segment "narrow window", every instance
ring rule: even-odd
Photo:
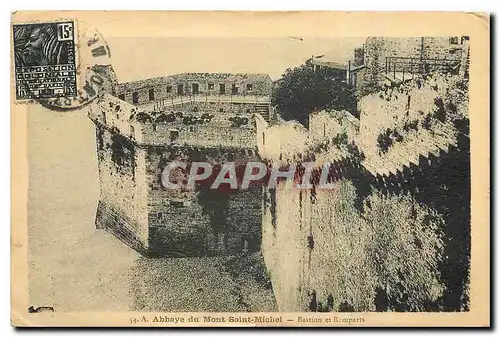
[[[132,95],[132,102],[133,104],[137,104],[139,101],[139,96],[137,92],[134,92]]]
[[[179,95],[183,95],[184,93],[184,86],[183,84],[179,84],[178,86],[177,84],[177,94]]]
[[[252,91],[253,89],[253,84],[248,84],[246,85],[247,91]]]
[[[149,100],[152,101],[155,99],[155,95],[154,88],[150,88],[152,89],[149,89]]]
[[[214,88],[214,83],[208,83],[208,90],[213,90]]]
[[[170,141],[174,141],[179,138],[179,131],[177,130],[170,130]]]
[[[166,91],[167,93],[171,93],[172,91],[172,86],[170,85],[166,87]]]
[[[234,94],[238,94],[238,87],[237,85],[233,83],[232,86],[232,92],[233,96]]]
[[[225,84],[224,83],[220,83],[219,86],[219,93],[221,94],[225,94],[225,89],[226,91],[225,86]]]
[[[134,137],[135,135],[135,131],[133,126],[131,124],[130,129],[130,133],[131,137]]]
[[[262,144],[265,145],[265,133],[262,133]]]
[[[195,94],[199,94],[199,84],[197,83],[192,83],[192,93]]]
[[[175,200],[170,200],[169,203],[170,205],[178,208],[183,207],[185,206],[183,201]]]
[[[124,101],[125,99],[125,94],[122,94],[118,95],[118,97],[119,99]]]

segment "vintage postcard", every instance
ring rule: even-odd
[[[490,15],[460,12],[140,12],[86,11],[13,12],[11,28],[12,212],[12,325],[17,326],[204,327],[305,327],[440,326],[486,327],[490,326],[489,93]]]

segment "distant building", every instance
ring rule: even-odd
[[[468,77],[469,57],[469,36],[464,36],[456,37],[406,37],[402,38],[372,37],[367,38],[363,46],[354,50],[352,59],[348,61],[324,60],[320,57],[312,58],[312,64],[316,67],[326,67],[336,72],[347,82],[356,89],[356,95],[360,97],[380,89],[383,83],[387,80],[393,83],[398,83],[412,78],[416,75],[422,75],[433,72],[449,72]]]
[[[234,104],[234,107],[241,108],[243,113],[264,112],[265,116],[270,111],[266,110],[272,90],[272,81],[268,74],[241,74],[219,73],[184,73],[180,74],[118,84],[115,88],[115,96],[129,103],[143,107],[151,107],[155,111],[159,111],[165,106],[175,106],[192,102],[201,103],[205,102]],[[261,110],[257,111],[258,103],[262,103]],[[254,109],[249,112],[244,108]]]

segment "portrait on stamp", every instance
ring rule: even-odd
[[[14,60],[15,64],[16,94],[16,99],[28,99],[62,97],[74,97],[76,93],[76,63],[74,22],[57,22],[55,23],[21,24],[13,26]]]

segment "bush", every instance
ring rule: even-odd
[[[395,129],[394,131],[393,129],[392,135],[395,139],[398,143],[399,142],[403,141],[403,137],[399,132],[399,131]]]
[[[356,161],[360,162],[364,160],[365,158],[365,157],[364,153],[360,151],[358,146],[353,142],[352,142],[347,145],[347,149],[349,153],[353,156]]]
[[[152,117],[147,113],[143,112],[141,112],[136,115],[136,119],[138,122],[145,123],[150,123],[152,121]]]
[[[174,122],[176,119],[176,117],[174,113],[170,113],[166,114],[167,113],[163,113],[159,115],[155,120],[156,123],[167,123]]]
[[[273,92],[272,97],[272,104],[277,107],[283,119],[288,120],[296,120],[308,127],[309,113],[325,109],[356,111],[356,100],[354,91],[342,78],[340,73],[323,67],[313,70],[313,64],[307,63],[292,69],[287,69],[285,73],[277,83],[276,88]]]
[[[235,117],[231,117],[227,119],[232,122],[231,128],[232,127],[239,127],[243,125],[247,125],[249,121],[249,119],[245,117],[233,116]]]
[[[403,128],[406,132],[410,132],[408,131],[413,130],[418,131],[418,127],[419,121],[417,120],[414,120],[410,121],[406,121],[403,127]]]
[[[444,104],[443,99],[440,97],[436,97],[434,101],[434,103],[436,106],[435,116],[439,121],[444,122],[446,118],[446,116]]]
[[[422,125],[424,129],[429,130],[431,127],[432,123],[432,119],[431,114],[428,114],[424,119],[422,122]]]
[[[343,132],[343,133],[338,134],[334,137],[332,138],[332,142],[337,145],[347,145],[348,143],[348,137],[346,133],[347,132]]]
[[[191,115],[187,115],[189,116],[185,116],[182,121],[184,125],[193,125],[198,124],[198,118]]]
[[[450,102],[447,103],[447,110],[452,113],[455,114],[457,111],[457,107],[454,103],[450,101]]]
[[[391,132],[391,131],[392,130],[388,129],[387,130],[381,133],[377,138],[378,147],[382,153],[387,153],[388,150],[391,145],[392,147],[393,141],[391,137],[390,138]]]

